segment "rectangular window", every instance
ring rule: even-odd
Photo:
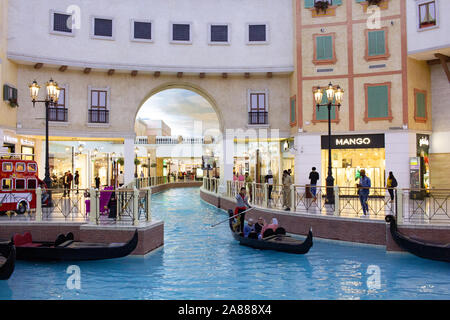
[[[37,165],[34,163],[29,163],[28,162],[27,167],[28,172],[33,172],[31,173],[37,172]]]
[[[172,24],[172,41],[179,42],[191,42],[191,25],[187,23],[185,24],[174,24],[176,23]]]
[[[268,124],[268,115],[266,101],[266,93],[250,93],[249,120],[249,124],[259,125],[262,124]]]
[[[25,179],[16,179],[15,182],[15,189],[18,190],[24,190],[25,188]]]
[[[427,120],[427,92],[422,90],[416,89],[414,90],[415,100],[415,112],[414,119],[418,122],[426,122]]]
[[[294,96],[295,97],[291,97],[290,102],[290,122],[291,126],[292,126],[296,124],[296,97]]]
[[[12,179],[2,179],[2,190],[12,190]]]
[[[152,24],[151,22],[137,21],[133,21],[133,39],[136,40],[152,40]]]
[[[112,38],[113,36],[113,21],[112,19],[102,18],[93,18],[93,35],[94,37],[105,38]]]
[[[391,84],[389,81],[388,83],[376,84],[366,84],[365,87],[366,101],[366,105],[365,116],[364,121],[367,122],[371,120],[392,120],[392,115],[390,103],[390,92]]]
[[[88,111],[88,123],[109,123],[108,97],[108,91],[95,89],[90,91],[91,96],[90,101],[90,108]]]
[[[13,164],[10,162],[4,162],[2,165],[2,171],[5,172],[12,172],[13,170]]]
[[[53,21],[53,27],[51,31],[71,34],[73,32],[72,27],[72,17],[70,14],[66,14],[53,12],[52,23]]]
[[[436,5],[435,1],[430,1],[428,2],[422,3],[418,5],[419,27],[419,29],[423,29],[433,27],[437,25],[436,12]]]
[[[37,180],[35,179],[28,179],[28,184],[27,188],[32,190],[37,189]]]
[[[329,33],[331,34],[319,35],[317,34],[313,35],[314,41],[314,57],[313,64],[332,64],[336,63],[335,44],[335,33]]]
[[[228,25],[211,25],[210,28],[210,43],[228,43]]]
[[[380,30],[374,30],[372,31],[368,29],[366,31],[366,55],[365,57],[366,61],[387,59],[390,56],[388,48],[387,33],[387,28],[384,28]]]
[[[21,162],[17,162],[19,163],[16,163],[16,171],[19,172],[25,172],[26,169],[24,168],[26,168],[25,163]]]
[[[107,98],[107,91],[96,90],[92,90],[91,93],[91,108],[106,108],[107,106],[107,102],[106,104]]]
[[[60,88],[60,92],[58,100],[55,106],[49,107],[49,120],[52,121],[56,121],[67,122],[68,120],[68,111],[66,107],[66,89],[64,88]]]
[[[248,27],[248,42],[258,42],[263,43],[267,42],[267,25],[265,24],[249,24]]]

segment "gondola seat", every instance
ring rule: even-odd
[[[14,235],[13,240],[15,246],[18,247],[37,247],[41,246],[41,244],[35,243],[32,242],[32,238],[31,233],[27,232],[25,232],[24,235],[16,234]]]

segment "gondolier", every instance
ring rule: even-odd
[[[239,192],[236,196],[236,200],[237,202],[234,214],[236,215],[242,212],[242,214],[237,218],[238,223],[237,223],[236,227],[238,227],[240,232],[243,232],[245,217],[245,211],[251,207],[248,202],[248,198],[246,195],[246,188],[242,187]]]

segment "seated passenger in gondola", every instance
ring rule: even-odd
[[[257,223],[255,225],[255,231],[258,237],[258,239],[261,234],[261,232],[265,225],[266,224],[263,218],[261,217],[259,217]]]
[[[237,202],[235,210],[235,215],[236,215],[247,210],[251,207],[248,202],[248,198],[246,195],[246,188],[242,187],[240,190],[239,194],[236,195],[236,200]],[[242,232],[244,231],[244,229],[245,213],[244,213],[237,217],[237,219],[240,223],[239,226],[239,231]]]
[[[255,229],[254,221],[251,217],[248,221],[248,222],[244,227],[244,237],[249,237],[251,233],[252,233],[256,234]],[[251,237],[254,238],[254,236]]]
[[[261,238],[265,238],[274,234],[278,227],[278,222],[276,218],[273,218],[271,224],[265,225],[262,230],[260,234],[261,236]]]

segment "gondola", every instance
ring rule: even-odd
[[[403,249],[413,254],[422,258],[440,261],[450,262],[450,244],[443,245],[441,244],[428,243],[420,240],[413,239],[402,234],[398,231],[395,216],[389,215],[385,217],[386,222],[390,223],[390,232],[392,237],[397,244]]]
[[[14,245],[11,243],[3,243],[5,244],[0,244],[0,280],[5,280],[9,279],[13,272],[15,267],[16,254],[16,250]]]
[[[57,261],[72,261],[95,260],[118,258],[129,255],[136,247],[138,243],[138,232],[136,230],[132,238],[126,243],[92,243],[73,241],[73,234],[61,235],[53,242],[33,242],[29,233],[25,233],[23,236],[19,235],[15,235],[13,239],[16,246],[17,260],[34,260]]]
[[[230,219],[229,224],[231,232],[235,240],[239,241],[240,244],[246,246],[257,249],[266,250],[271,250],[290,253],[299,254],[304,254],[308,253],[313,244],[313,236],[312,231],[310,228],[307,238],[303,241],[299,240],[287,235],[283,234],[275,234],[271,236],[261,239],[257,239],[245,237],[240,233],[233,231],[232,219]],[[233,212],[230,210],[229,211],[230,218],[233,216]]]

